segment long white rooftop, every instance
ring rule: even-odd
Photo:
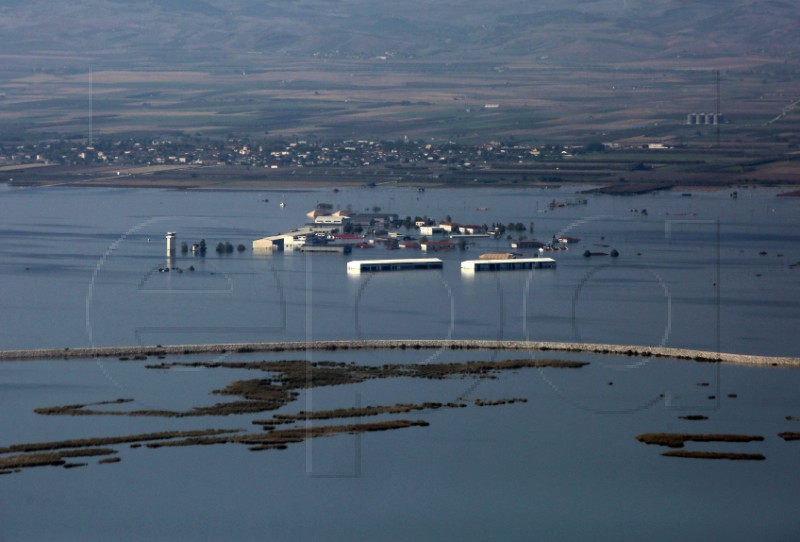
[[[478,260],[468,260],[460,262],[462,271],[488,271],[511,270],[541,269],[546,268],[556,268],[556,260],[549,258],[508,258],[510,259]]]
[[[348,261],[347,266],[347,272],[376,271],[388,271],[399,270],[422,269],[441,269],[443,265],[443,260],[436,258],[406,258],[404,259],[357,260]]]

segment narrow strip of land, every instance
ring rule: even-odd
[[[364,350],[514,350],[565,352],[678,359],[693,361],[757,366],[800,367],[800,358],[763,356],[652,346],[585,343],[482,340],[344,340],[340,341],[310,341],[206,344],[98,347],[51,349],[0,350],[0,361],[44,360],[53,359],[121,358],[143,359],[147,356],[173,356],[206,354],[215,355],[241,353],[307,351]]]

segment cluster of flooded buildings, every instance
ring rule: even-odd
[[[428,219],[415,220],[413,226],[418,229],[419,238],[415,238],[396,230],[392,231],[392,226],[400,223],[399,215],[392,213],[357,213],[346,211],[328,212],[316,209],[306,214],[309,221],[302,226],[288,232],[266,237],[253,241],[253,251],[294,250],[317,252],[349,252],[353,248],[371,248],[377,245],[383,245],[387,248],[419,249],[426,252],[456,249],[458,241],[473,238],[486,238],[495,236],[497,231],[491,230],[485,225],[463,225],[452,222],[433,223]],[[448,239],[432,240],[428,237],[446,235]],[[363,231],[371,232],[372,236],[368,239]]]
[[[426,219],[417,220],[414,225],[418,230],[420,237],[414,238],[390,227],[400,223],[398,215],[391,213],[357,213],[342,211],[329,212],[316,209],[306,214],[309,221],[302,226],[287,232],[254,240],[252,245],[254,252],[265,252],[295,250],[305,252],[335,253],[348,254],[354,249],[366,249],[382,246],[387,249],[417,249],[427,253],[464,248],[469,238],[492,238],[499,232],[484,225],[463,225],[450,221],[435,223]],[[466,260],[461,263],[461,270],[466,272],[555,268],[556,262],[551,258],[524,258],[519,254],[508,252],[483,254],[478,260]],[[355,260],[347,262],[347,270],[352,273],[403,270],[442,269],[443,261],[437,258],[400,258],[393,259]],[[541,249],[550,245],[534,241],[530,248]],[[358,232],[367,231],[371,233],[369,237]],[[435,235],[448,237],[429,238]]]
[[[387,229],[389,225],[400,218],[395,214],[387,213],[347,213],[343,211],[337,211],[329,213],[316,209],[306,214],[309,219],[307,223],[300,227],[287,232],[254,240],[252,246],[254,251],[297,250],[311,252],[334,252],[349,253],[354,245],[360,245],[366,242],[366,236],[359,233],[354,233],[354,230],[362,231],[366,228],[375,231],[382,231]]]

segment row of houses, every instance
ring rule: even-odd
[[[364,248],[378,244],[385,244],[391,248],[401,248],[420,249],[426,252],[447,251],[456,249],[456,244],[449,240],[430,240],[425,238],[437,235],[449,235],[453,237],[488,236],[494,234],[484,225],[464,225],[449,221],[433,224],[428,220],[417,220],[416,225],[422,238],[419,241],[396,231],[387,230],[400,224],[398,214],[373,212],[358,213],[339,210],[331,213],[328,209],[318,207],[305,215],[310,221],[302,227],[288,232],[258,239],[253,242],[253,250],[292,250],[311,245],[335,244],[340,245],[357,245]],[[367,242],[364,235],[358,235],[362,229],[372,231],[377,236]]]
[[[294,250],[306,245],[319,244],[324,244],[333,239],[340,231],[339,225],[313,222],[308,223],[301,227],[287,232],[254,240],[252,246],[254,251]]]
[[[329,224],[343,227],[348,225],[375,228],[387,228],[393,223],[399,221],[399,215],[392,213],[366,212],[360,213],[338,210],[334,212],[327,212],[318,208],[309,212],[306,216],[316,224]]]
[[[456,244],[448,240],[425,241],[421,242],[413,239],[379,238],[366,241],[363,235],[336,233],[325,229],[310,227],[311,225],[288,232],[262,238],[253,241],[252,246],[255,251],[305,250],[311,245],[324,246],[348,246],[357,245],[363,247],[379,244],[389,244],[395,241],[395,247],[403,249],[419,249],[426,252],[447,251],[456,249]]]
[[[420,235],[429,236],[439,234],[483,235],[488,234],[488,228],[484,225],[463,225],[452,222],[443,222],[436,225],[419,225]]]
[[[253,241],[253,249],[257,251],[288,250],[308,250],[310,246],[339,246],[364,243],[364,236],[352,232],[355,226],[368,227],[374,231],[389,227],[392,223],[398,221],[398,215],[391,213],[355,213],[347,211],[341,211],[329,212],[318,207],[305,215],[310,221],[303,226],[288,232],[266,237]]]
[[[349,225],[367,227],[371,229],[386,229],[399,222],[399,215],[392,213],[381,213],[375,212],[357,213],[339,210],[331,213],[318,208],[309,212],[306,216],[316,224],[336,225],[344,228]],[[442,222],[438,224],[432,224],[427,220],[421,219],[414,222],[419,231],[420,235],[425,236],[440,234],[451,234],[478,235],[487,234],[488,229],[486,225],[464,225],[453,222]]]

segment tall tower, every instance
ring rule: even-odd
[[[720,72],[719,68],[716,72],[716,103],[715,120],[714,124],[716,124],[716,146],[719,147],[720,145],[721,133],[721,102],[721,91]]]
[[[170,258],[175,255],[175,242],[176,232],[167,232],[166,236],[167,244],[167,257]]]

